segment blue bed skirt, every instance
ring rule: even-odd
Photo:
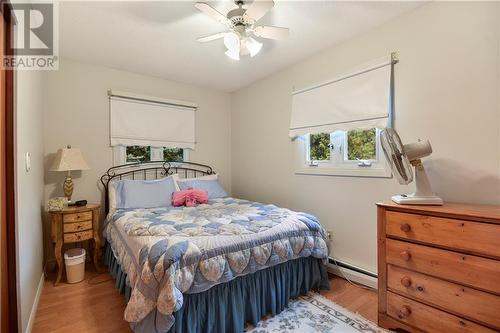
[[[256,325],[264,315],[269,314],[273,316],[280,313],[288,306],[289,300],[313,290],[329,289],[328,275],[325,267],[321,259],[309,257],[292,260],[248,275],[238,277],[229,282],[217,285],[204,292],[195,294],[184,294],[184,300],[182,308],[174,313],[175,323],[170,332],[184,333],[207,332],[205,333],[243,332],[246,322]],[[126,275],[116,260],[110,246],[106,244],[104,254],[104,260],[111,274],[116,281],[116,286],[128,301],[131,294],[131,289],[126,283]]]

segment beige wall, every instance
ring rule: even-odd
[[[20,314],[20,325],[22,332],[28,331],[29,320],[32,313],[36,295],[42,275],[43,254],[42,235],[43,181],[43,136],[41,124],[43,120],[43,111],[42,95],[43,89],[42,72],[26,71],[19,70],[17,74],[16,129],[16,177],[17,183],[16,194],[17,216],[17,239],[18,291]],[[31,155],[31,171],[27,172],[25,168],[25,155],[28,151]],[[30,320],[34,321],[34,312]]]
[[[333,256],[372,271],[376,271],[376,202],[388,199],[393,194],[412,191],[414,186],[402,187],[393,179],[295,175],[293,145],[288,136],[292,90],[327,80],[351,68],[395,51],[399,53],[400,63],[396,65],[396,127],[404,141],[413,141],[419,138],[429,138],[435,153],[424,162],[435,191],[448,201],[500,204],[500,157],[498,96],[499,92],[498,72],[499,14],[497,3],[470,3],[430,3],[373,30],[314,56],[237,92],[232,95],[232,141],[233,195],[310,212],[318,216],[323,224],[334,232]]]
[[[113,89],[140,94],[196,102],[199,106],[196,116],[196,135],[197,141],[196,150],[190,152],[190,160],[210,164],[220,175],[222,184],[229,192],[231,188],[230,131],[230,95],[212,90],[112,69],[84,64],[67,60],[62,60],[59,71],[47,72],[46,81],[44,131],[44,148],[47,168],[56,150],[69,144],[80,149],[90,167],[89,171],[73,172],[73,178],[75,187],[73,199],[85,199],[91,202],[100,202],[102,195],[100,189],[99,177],[113,164],[113,154],[109,142],[109,102],[106,91]],[[45,199],[62,195],[63,174],[45,171]]]

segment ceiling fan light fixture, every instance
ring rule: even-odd
[[[197,42],[208,42],[223,38],[224,45],[227,48],[226,55],[232,59],[239,60],[241,56],[249,55],[253,57],[261,51],[263,44],[259,41],[249,37],[251,35],[265,39],[277,40],[286,38],[289,33],[289,29],[284,27],[270,26],[255,26],[260,19],[274,6],[274,0],[234,0],[237,7],[230,10],[225,14],[223,14],[209,4],[202,2],[196,2],[195,7],[203,13],[222,24],[229,30],[198,38]]]
[[[248,49],[250,53],[250,56],[253,57],[259,53],[262,48],[263,44],[257,41],[251,37],[250,37],[246,39],[246,46]]]
[[[232,32],[228,32],[224,37],[224,44],[228,50],[240,49],[240,40],[239,36],[236,33]]]
[[[225,53],[228,57],[234,60],[240,60],[240,57],[239,52],[240,54],[239,46],[238,48],[232,49],[228,49]]]

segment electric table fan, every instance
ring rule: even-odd
[[[392,200],[399,204],[428,205],[442,205],[444,201],[432,192],[431,186],[423,165],[420,158],[428,156],[432,153],[432,148],[428,140],[420,141],[403,145],[399,136],[395,130],[391,128],[387,128],[381,132],[381,142],[384,153],[393,173],[401,185],[407,185],[413,181],[413,176],[412,165],[415,169],[416,192],[409,194],[405,194],[393,196]]]

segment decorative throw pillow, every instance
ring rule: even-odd
[[[203,190],[190,188],[183,191],[177,191],[172,194],[172,206],[176,207],[185,205],[187,207],[194,207],[199,204],[208,203],[208,192]]]

